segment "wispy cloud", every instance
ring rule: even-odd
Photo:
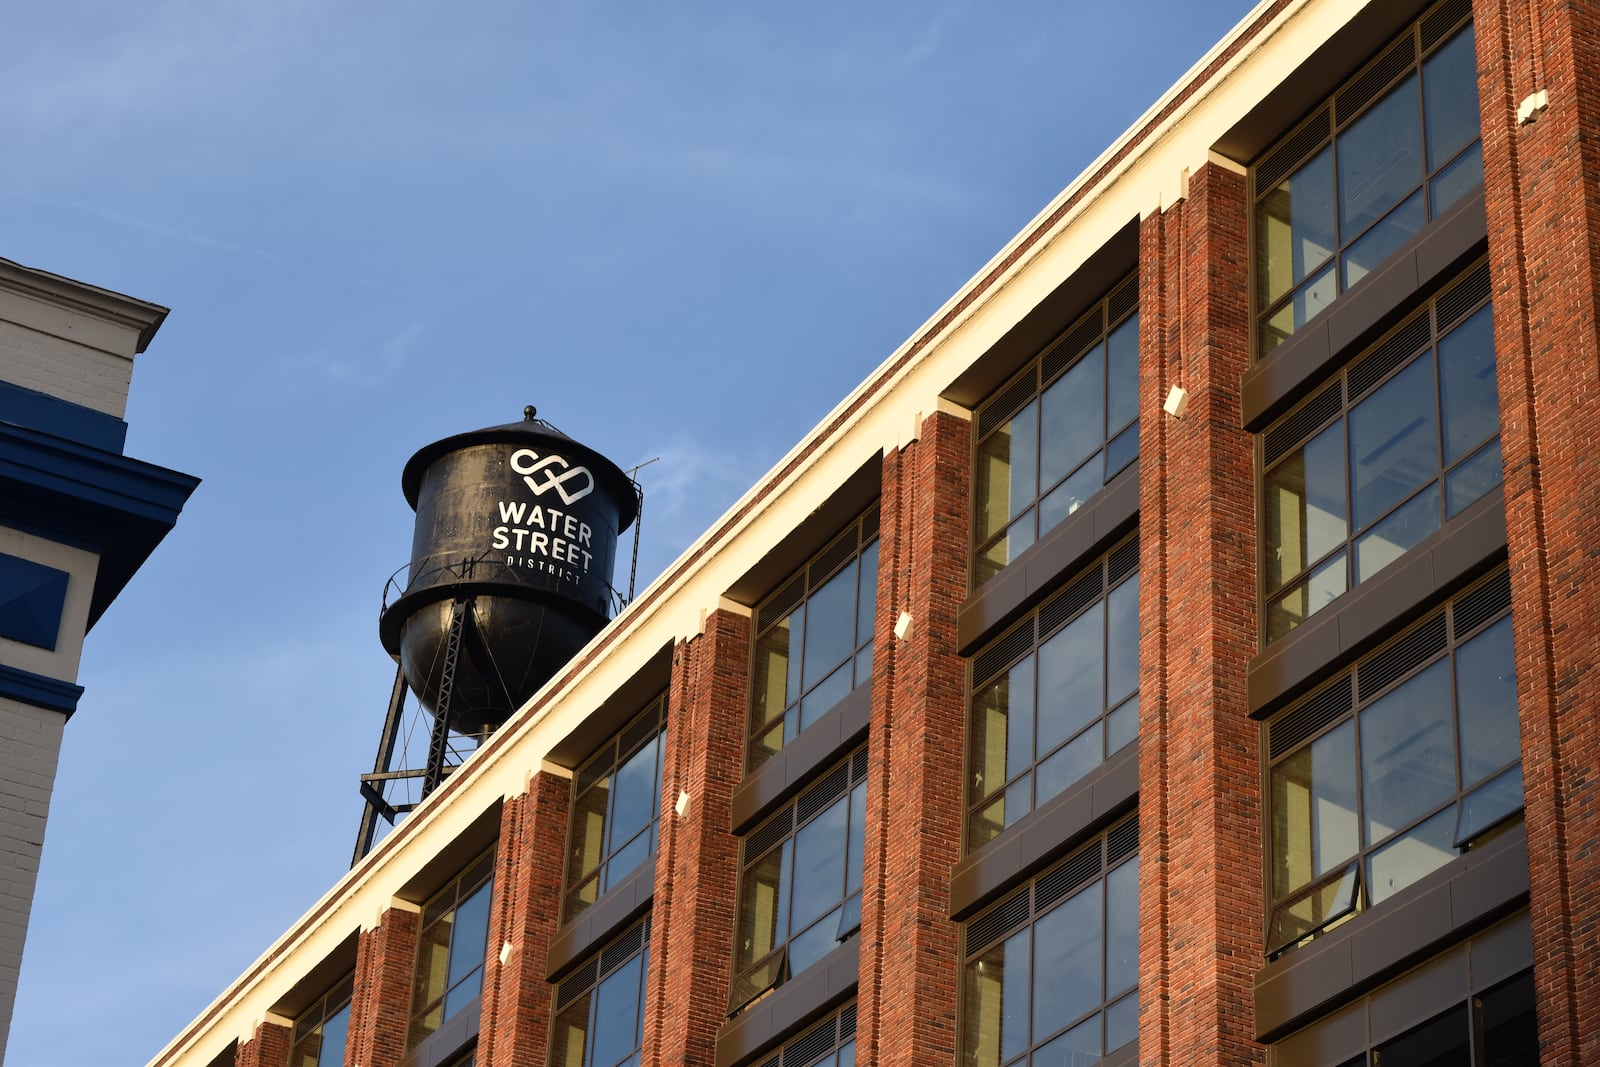
[[[644,489],[643,527],[638,587],[642,589],[712,524],[770,465],[772,458],[761,451],[731,451],[696,438],[674,436],[648,450],[641,460],[659,455],[660,460],[641,469],[637,475]],[[626,584],[624,563],[619,561],[616,585]]]
[[[393,379],[413,357],[426,330],[426,322],[414,321],[383,340],[369,358],[354,359],[344,356],[336,356],[321,363],[322,372],[331,386],[365,390],[377,388]]]

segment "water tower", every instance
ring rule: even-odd
[[[396,801],[391,789],[399,781],[418,781],[424,799],[451,769],[452,738],[479,741],[503,723],[606,625],[618,600],[611,583],[619,535],[635,522],[640,504],[639,487],[614,463],[540,419],[530,405],[520,421],[452,436],[423,447],[404,465],[402,490],[416,513],[411,562],[389,581],[379,622],[380,639],[399,667],[372,774],[362,775],[361,791],[366,801],[353,862],[371,849],[380,816],[390,822],[416,804]],[[428,751],[421,768],[393,769],[406,689],[432,718]]]

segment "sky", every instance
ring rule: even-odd
[[[429,441],[519,419],[524,405],[626,468],[645,462],[640,590],[955,292],[1248,11],[1245,0],[756,2],[312,0],[58,0],[9,6],[0,83],[0,256],[173,308],[133,373],[126,454],[203,478],[175,528],[87,638],[79,681],[86,688],[63,744],[7,1055],[11,1067],[106,1067],[147,1062],[346,872],[361,810],[357,776],[371,766],[395,668],[376,638],[383,586],[409,556],[413,516],[398,486],[405,459]]]

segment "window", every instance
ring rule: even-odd
[[[1258,355],[1263,356],[1328,307],[1335,297],[1371,272],[1432,219],[1483,185],[1476,62],[1470,0],[1449,0],[1428,13],[1359,72],[1254,168],[1256,305],[1258,318]]]
[[[1129,818],[965,924],[962,1000],[962,1062],[970,1067],[999,1067],[1030,1062],[1037,1064],[1091,1063],[1136,1039],[1138,1028],[1138,823]]]
[[[1463,1067],[1537,1067],[1540,1061],[1536,1022],[1536,1004],[1532,973],[1527,971],[1477,995],[1447,1011],[1396,1036],[1375,1044],[1368,1052],[1342,1063],[1339,1067],[1441,1067],[1454,1064]]]
[[[1498,400],[1487,263],[1480,263],[1349,365],[1342,373],[1261,435],[1264,631],[1268,642],[1280,638],[1351,587],[1370,578],[1501,482]]]
[[[744,839],[733,983],[729,1012],[737,1012],[766,991],[810,967],[840,943],[860,930],[864,844],[867,752],[864,747],[823,775],[818,781]]]
[[[856,1004],[852,1003],[803,1035],[785,1044],[779,1051],[762,1062],[760,1067],[855,1067]]]
[[[413,1047],[480,995],[486,954],[493,875],[494,851],[490,851],[477,860],[424,908],[416,967],[408,1047]]]
[[[839,702],[854,688],[870,680],[876,605],[879,513],[875,505],[843,532],[757,610],[748,763],[753,770]]]
[[[979,848],[1017,820],[1073,784],[1137,737],[1139,665],[1139,540],[1136,534],[1095,562],[1014,629],[991,643],[972,659],[972,703],[969,721],[967,848]]]
[[[656,850],[662,777],[662,734],[665,725],[666,699],[664,693],[578,770],[575,776],[562,920],[567,922],[645,862]]]
[[[1138,409],[1138,277],[1128,278],[1059,337],[978,411],[975,476],[973,584],[980,585],[1076,510],[1137,457],[1139,444]]]
[[[1502,567],[1312,694],[1274,717],[1265,727],[1269,758],[1270,910],[1267,950],[1274,957],[1318,935],[1356,912],[1379,903],[1457,857],[1522,810],[1523,800],[1508,572]]]
[[[290,1067],[340,1067],[344,1063],[354,977],[353,973],[339,983],[295,1021],[293,1033],[293,1043],[289,1059]]]
[[[556,1016],[552,1036],[550,1067],[635,1067],[641,1060],[644,990],[648,973],[650,922],[648,915],[561,982],[556,992]]]

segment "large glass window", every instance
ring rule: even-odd
[[[635,1067],[641,1061],[643,1008],[649,961],[650,920],[648,916],[587,961],[557,986],[550,1058],[550,1067]]]
[[[289,1060],[290,1067],[340,1067],[344,1064],[353,986],[353,974],[336,985],[295,1021],[293,1033],[293,1043]]]
[[[1058,338],[978,410],[975,474],[974,586],[986,581],[1044,534],[1074,512],[1137,457],[1139,444],[1138,407],[1138,301],[1137,276],[1126,279]]]
[[[1273,717],[1265,729],[1269,754],[1270,916],[1267,943],[1269,955],[1277,955],[1325,931],[1361,909],[1374,906],[1459,856],[1522,810],[1523,796],[1508,573],[1501,568],[1311,695]]]
[[[478,997],[481,991],[486,954],[492,889],[494,854],[492,850],[478,859],[424,908],[413,990],[408,1047],[413,1047]]]
[[[1433,219],[1483,184],[1475,50],[1469,0],[1450,0],[1435,7],[1366,66],[1254,168],[1258,354],[1265,355],[1382,262]]]
[[[1095,562],[1016,627],[979,652],[972,660],[972,700],[968,731],[967,848],[984,845],[1017,820],[1070,786],[1137,737],[1139,702],[1139,540],[1136,534]]]
[[[876,599],[879,513],[876,505],[847,528],[757,609],[748,762],[752,770],[871,677]]]
[[[1131,817],[965,924],[962,999],[963,1065],[973,1066],[1089,1064],[1136,1039],[1138,1030],[1138,908],[1139,896],[1138,823]]]
[[[1262,434],[1262,568],[1265,633],[1268,642],[1283,636],[1353,586],[1370,578],[1502,481],[1498,403],[1487,263],[1481,264],[1431,300],[1329,383]]]
[[[779,1051],[761,1062],[760,1067],[855,1067],[856,1004],[852,1003],[801,1036],[784,1044]]]
[[[772,987],[806,970],[840,943],[860,931],[866,795],[866,748],[861,749],[826,773],[792,802],[745,837],[738,902],[734,970],[729,1010],[735,1012]]]
[[[1368,1051],[1342,1063],[1338,1067],[1536,1067],[1540,1063],[1536,1021],[1536,1004],[1532,973],[1526,971],[1398,1035],[1374,1044]]]
[[[656,850],[662,777],[662,753],[667,699],[662,695],[577,771],[573,781],[573,800],[562,921],[569,921],[647,860]]]

